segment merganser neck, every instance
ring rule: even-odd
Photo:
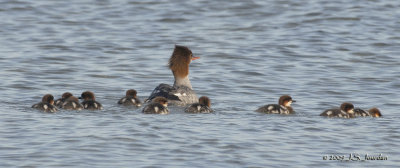
[[[189,88],[192,89],[192,86],[188,77],[189,76],[184,76],[186,77],[175,77],[175,79],[173,87],[175,87],[184,86]]]

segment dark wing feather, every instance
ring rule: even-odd
[[[175,93],[175,88],[167,84],[161,84],[155,88],[149,97],[146,101],[147,102],[152,102],[150,101],[156,97],[160,97],[159,96],[167,98],[168,100],[172,100],[181,101],[178,96],[177,96],[172,93]]]

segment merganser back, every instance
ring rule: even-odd
[[[89,91],[86,91],[82,93],[80,98],[78,99],[83,99],[82,106],[83,104],[84,109],[93,110],[102,110],[103,108],[101,104],[95,100],[95,98],[94,93]]]
[[[185,112],[190,113],[210,113],[214,111],[211,108],[211,103],[210,99],[206,96],[203,96],[199,98],[199,103],[196,103],[192,104],[185,109]]]
[[[291,106],[292,102],[297,102],[288,95],[284,95],[279,98],[278,104],[269,104],[261,107],[256,110],[256,112],[261,112],[269,114],[293,114],[295,113],[292,107]]]
[[[139,107],[141,106],[141,102],[137,97],[137,91],[133,89],[131,89],[126,91],[126,96],[122,98],[118,101],[118,104],[121,104],[127,106],[134,106]]]
[[[345,102],[341,104],[340,109],[331,109],[325,110],[322,114],[321,112],[320,116],[331,117],[348,118],[354,118],[355,116],[354,109],[354,105],[351,103]]]
[[[183,106],[187,104],[197,103],[198,99],[196,93],[193,91],[192,86],[188,77],[189,73],[189,65],[193,59],[194,60],[199,59],[199,57],[193,57],[192,51],[188,47],[176,45],[171,57],[169,60],[169,66],[174,76],[175,81],[173,86],[166,84],[161,84],[155,88],[149,97],[145,102],[149,102],[156,97],[160,97],[159,96],[167,98],[169,103],[180,106]]]
[[[54,105],[54,98],[51,94],[47,94],[42,97],[42,101],[39,103],[32,105],[32,109],[33,108],[46,112],[54,112],[58,111],[57,107],[55,106]]]

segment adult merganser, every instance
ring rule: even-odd
[[[368,112],[364,110],[359,108],[355,108],[354,110],[355,116],[359,116],[364,117],[368,116],[375,117],[381,117],[382,115],[379,109],[375,108],[372,108],[368,110]]]
[[[55,106],[59,107],[60,109],[62,106],[62,105],[66,99],[67,99],[72,96],[73,96],[70,92],[66,92],[64,93],[63,93],[61,98],[60,98],[55,101]]]
[[[261,107],[256,110],[256,112],[261,112],[271,114],[293,114],[295,113],[292,107],[291,106],[292,102],[297,102],[288,95],[284,95],[279,98],[278,104],[269,104]]]
[[[185,109],[185,112],[190,113],[210,113],[214,111],[211,108],[211,102],[209,98],[205,96],[203,96],[199,98],[199,103],[196,103],[192,104]]]
[[[147,105],[143,108],[142,112],[146,114],[168,114],[169,112],[168,107],[167,109],[168,104],[168,100],[164,97],[157,97],[153,99],[151,103]]]
[[[139,107],[141,106],[141,102],[137,97],[137,91],[133,89],[131,89],[126,91],[126,96],[122,98],[118,101],[118,104],[121,104],[127,106],[134,106]]]
[[[103,108],[101,104],[95,100],[95,98],[94,93],[89,91],[86,91],[82,93],[80,98],[78,99],[83,99],[82,106],[83,104],[84,109],[95,110],[102,110]]]
[[[71,96],[65,100],[61,107],[62,108],[68,110],[82,110],[84,108],[82,104],[79,101],[77,97]]]
[[[354,109],[354,105],[351,103],[345,102],[341,104],[340,109],[331,109],[325,110],[322,114],[321,112],[320,116],[332,117],[347,118],[354,118],[355,116]]]
[[[54,98],[51,94],[47,94],[42,97],[42,101],[36,104],[32,105],[32,109],[33,108],[46,112],[54,112],[58,111],[57,107],[55,106],[54,105]]]
[[[172,86],[163,83],[156,87],[146,101],[146,102],[150,102],[154,98],[159,96],[167,98],[169,103],[176,105],[183,106],[187,104],[197,103],[198,99],[196,93],[193,91],[192,86],[188,77],[189,73],[189,65],[193,59],[194,60],[199,59],[199,57],[194,57],[191,50],[187,47],[183,46],[175,45],[175,48],[169,61],[169,66],[175,78],[174,85]]]

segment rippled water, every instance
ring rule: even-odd
[[[276,0],[231,1],[221,2],[208,0],[180,1],[86,0],[59,1],[41,0],[5,0],[0,2],[0,81],[1,96],[0,101],[0,167],[284,167],[367,167],[400,166],[400,127],[398,114],[400,82],[400,1],[378,0],[300,0],[296,1]],[[126,90],[132,88],[137,89],[142,100],[161,82],[173,84],[173,78],[166,66],[175,44],[190,46],[194,54],[202,58],[191,63],[190,78],[197,94],[211,97],[215,114],[184,114],[181,108],[171,107],[170,115],[144,115],[137,109],[120,107],[116,103]],[[42,96],[48,92],[58,98],[64,92],[69,91],[76,95],[87,90],[95,92],[99,102],[103,103],[105,111],[63,111],[53,114],[42,113],[30,108],[32,104],[39,102]],[[384,118],[329,119],[318,116],[324,109],[339,106],[342,101],[349,101],[362,108],[378,107],[383,112]],[[282,94],[289,94],[298,101],[292,105],[297,112],[295,116],[266,115],[253,112],[258,106],[276,102]],[[386,161],[343,161],[323,160],[323,156],[340,155],[352,154],[388,156]]]

